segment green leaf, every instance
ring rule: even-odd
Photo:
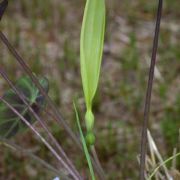
[[[81,31],[80,50],[81,75],[82,79],[83,88],[86,102],[87,109],[91,109],[93,99],[97,89],[100,71],[104,40],[105,20],[105,1],[103,0],[87,0],[86,3],[84,14],[83,22]]]
[[[85,115],[86,125],[88,132],[92,134],[92,130],[94,125],[94,116],[92,112],[92,107],[93,99],[95,95],[97,88],[99,80],[100,69],[101,65],[102,56],[104,40],[105,22],[105,0],[87,0],[86,3],[83,20],[81,32],[80,47],[80,56],[81,74],[82,82],[87,110]]]
[[[1,101],[0,104],[0,137],[9,138],[15,135],[16,135],[17,132],[24,131],[27,127],[15,113],[10,109]],[[15,86],[20,93],[24,96],[29,106],[38,114],[39,114],[45,105],[45,100],[44,96],[41,95],[39,91],[31,80],[28,76],[24,76],[18,80]],[[8,89],[3,96],[3,99],[7,101],[14,108],[31,124],[35,121],[33,117],[29,111],[27,105],[23,103],[23,102],[17,94],[11,89]],[[48,82],[46,78],[40,78],[39,81],[42,86],[47,93],[48,91]]]

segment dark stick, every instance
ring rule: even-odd
[[[149,73],[148,85],[146,93],[145,106],[144,111],[144,115],[142,129],[141,145],[140,162],[140,180],[144,180],[145,178],[144,173],[145,169],[145,165],[147,148],[147,129],[149,117],[150,106],[152,90],[154,76],[154,72],[156,61],[156,57],[158,45],[159,33],[161,17],[162,12],[162,8],[163,0],[159,0],[156,23],[155,32],[153,43],[153,47],[152,51],[151,62]]]

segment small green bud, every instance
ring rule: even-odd
[[[95,141],[95,134],[94,136],[93,132],[88,132],[86,136],[86,141],[88,145],[94,145]]]
[[[89,132],[93,130],[94,122],[94,116],[91,110],[88,110],[85,115],[85,119],[87,131]]]

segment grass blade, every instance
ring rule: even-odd
[[[152,173],[148,178],[148,180],[151,180],[154,175],[155,175],[159,168],[160,168],[170,161],[179,156],[180,156],[180,152],[170,157],[164,161],[157,167],[155,169]],[[172,179],[173,179],[173,178],[172,177]],[[170,178],[170,180],[171,180],[171,179]]]
[[[82,131],[79,118],[77,110],[75,103],[73,103],[76,115],[76,118],[78,127],[80,134],[81,140],[83,147],[84,151],[87,161],[89,167],[90,173],[92,180],[95,180],[95,177],[93,168],[90,155],[88,150],[86,142]]]

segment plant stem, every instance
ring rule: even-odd
[[[97,158],[95,161],[95,156],[94,156],[92,151],[91,150],[92,158],[91,156],[92,163],[96,169],[94,170],[96,171],[98,175],[101,180],[105,180],[106,179],[104,174],[105,174],[100,164],[100,162],[98,163],[99,160],[98,159],[97,161],[98,157]],[[45,113],[52,118],[54,119],[57,117],[54,117],[54,115],[46,110],[45,109]],[[82,147],[83,146],[78,147],[82,150],[83,150]],[[97,154],[96,155],[97,157]]]
[[[163,0],[159,0],[156,23],[154,39],[153,43],[153,47],[151,59],[151,63],[149,73],[148,87],[147,87],[145,104],[144,113],[143,123],[142,128],[141,145],[140,162],[140,180],[144,180],[145,179],[144,175],[145,167],[146,156],[147,148],[147,129],[149,117],[150,106],[152,90],[154,76],[154,72],[156,61],[156,57],[158,45],[159,32],[160,26],[161,16],[162,12],[162,8]]]
[[[105,173],[102,167],[97,154],[96,150],[94,145],[92,146],[90,146],[90,148],[92,155],[94,159],[94,160],[99,168],[100,174],[101,174],[101,178],[105,180],[106,178],[105,177]]]

